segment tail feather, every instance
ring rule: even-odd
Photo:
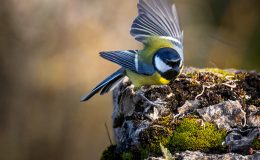
[[[90,93],[86,95],[81,98],[81,102],[86,101],[88,100],[96,94],[101,90],[102,90],[100,94],[102,95],[108,92],[112,89],[114,88],[112,87],[116,85],[114,84],[118,84],[117,82],[121,81],[124,76],[125,76],[124,73],[125,70],[122,68],[118,70],[114,73],[108,77],[95,87]]]
[[[118,79],[113,79],[115,80],[111,81],[111,83],[110,83],[104,87],[100,93],[100,95],[103,95],[114,89],[117,85],[118,87],[118,85],[123,79],[124,75],[121,75],[123,76],[116,78]]]

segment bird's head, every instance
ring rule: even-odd
[[[179,74],[180,74],[181,70],[183,64],[182,63],[183,61],[179,54],[175,49],[171,48],[160,48],[155,54],[153,58],[153,64],[155,68],[160,74],[162,77],[168,80],[172,80],[176,79]]]

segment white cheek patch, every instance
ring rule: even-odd
[[[155,65],[157,69],[161,72],[165,72],[172,69],[172,67],[171,67],[165,63],[158,57],[156,55],[155,60]]]
[[[183,61],[181,59],[179,66],[179,68],[181,68],[183,64]]]

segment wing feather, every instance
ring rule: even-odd
[[[138,6],[138,10],[139,14],[137,18],[134,21],[132,25],[130,33],[137,40],[141,42],[145,43],[147,38],[153,36],[159,36],[163,38],[171,39],[174,41],[178,41],[179,43],[183,43],[183,33],[179,24],[179,20],[177,12],[175,5],[170,3],[169,0],[139,0]]]
[[[105,52],[101,52],[100,55],[102,57],[119,65],[126,69],[128,69],[137,73],[145,75],[152,75],[155,71],[154,67],[153,66],[141,61],[140,60],[138,57],[138,50],[126,50],[124,51],[119,51]]]

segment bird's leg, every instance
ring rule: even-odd
[[[152,106],[157,106],[157,104],[150,100],[145,96],[143,92],[139,91],[137,91],[136,94],[137,96],[141,98],[141,99],[145,101],[145,103],[147,103]]]
[[[167,103],[165,102],[160,102],[156,101],[154,102],[150,100],[145,96],[143,92],[139,90],[139,91],[136,92],[136,95],[141,98],[141,99],[145,101],[145,103],[147,103],[152,106],[159,106],[164,105]]]

